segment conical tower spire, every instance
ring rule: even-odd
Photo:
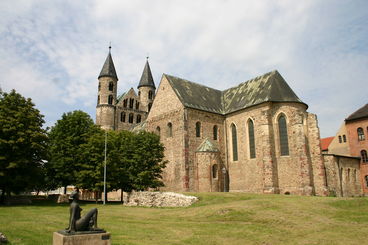
[[[117,81],[118,79],[114,65],[111,55],[111,45],[109,48],[109,52],[104,64],[98,78],[99,80],[102,77],[111,77],[116,79]]]
[[[140,81],[138,86],[138,90],[141,87],[146,86],[151,87],[155,89],[156,88],[154,82],[151,71],[148,60],[148,56],[146,62]]]

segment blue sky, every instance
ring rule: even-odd
[[[0,5],[0,87],[5,92],[15,89],[24,96],[32,98],[37,107],[45,117],[47,127],[53,125],[66,112],[79,109],[88,113],[95,119],[98,76],[108,52],[109,41],[112,41],[112,54],[119,79],[118,89],[120,93],[137,86],[148,54],[155,82],[157,87],[163,72],[218,89],[225,89],[275,69],[279,71],[298,96],[309,105],[308,111],[317,114],[322,137],[333,136],[347,116],[367,103],[368,53],[368,1],[328,0],[321,1],[313,0],[308,1],[282,0],[278,1],[218,0],[206,1],[202,0],[182,1],[177,0],[135,1],[122,0],[83,1],[1,0]]]

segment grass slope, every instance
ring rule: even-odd
[[[178,244],[229,244],[233,245],[254,244],[365,244],[368,232],[368,198],[303,197],[299,196],[263,195],[236,193],[189,193],[200,198],[199,202],[190,207],[184,208],[160,208],[126,207],[119,204],[98,205],[94,204],[81,204],[85,212],[93,207],[97,207],[99,211],[99,226],[112,233],[112,244]],[[8,238],[11,244],[52,244],[52,233],[67,226],[69,215],[68,205],[61,205],[43,201],[27,206],[0,206],[0,229]]]

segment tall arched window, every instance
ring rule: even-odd
[[[125,107],[126,109],[127,105],[128,99],[125,99],[123,102],[123,107]]]
[[[153,91],[150,90],[148,94],[148,99],[152,99],[153,97]]]
[[[139,103],[140,102],[136,101],[136,110],[139,110]]]
[[[368,175],[367,175],[364,177],[365,181],[366,187],[368,187]]]
[[[133,113],[130,113],[129,116],[129,123],[133,123],[134,116]]]
[[[141,115],[138,114],[136,118],[136,122],[139,123],[141,122]]]
[[[109,82],[109,91],[113,91],[114,84],[112,83],[114,82]]]
[[[214,179],[217,178],[218,169],[218,165],[216,164],[215,163],[212,167],[212,176]]]
[[[253,121],[251,120],[249,120],[248,123],[248,128],[249,144],[249,148],[250,158],[254,158],[256,157],[255,144],[254,127]]]
[[[358,137],[358,141],[362,141],[365,140],[365,137],[363,129],[359,127],[357,130]]]
[[[98,87],[98,91],[100,91],[101,87],[101,83],[99,81]]]
[[[361,153],[361,159],[363,163],[368,162],[367,151],[366,150],[362,150]]]
[[[167,137],[172,137],[172,124],[170,121],[167,125]]]
[[[340,134],[338,137],[339,143],[342,143],[342,138]]]
[[[111,95],[109,95],[108,100],[108,104],[113,104],[113,96]]]
[[[238,160],[238,156],[237,141],[237,130],[235,125],[233,124],[231,124],[232,143],[232,149],[233,157],[233,161],[237,161]]]
[[[100,104],[100,95],[98,95],[97,105],[98,104]]]
[[[288,139],[288,135],[287,128],[286,119],[284,115],[281,115],[278,120],[279,132],[280,153],[283,156],[289,155]]]
[[[346,142],[346,135],[343,135],[343,142]]]
[[[160,127],[158,125],[156,128],[156,133],[159,137],[160,135]]]
[[[125,112],[121,112],[120,116],[120,120],[121,122],[125,122],[126,116]]]
[[[201,123],[200,122],[196,122],[196,137],[200,137],[201,135],[201,131],[200,133],[201,129]]]
[[[218,128],[216,124],[213,128],[213,140],[217,140],[218,136]]]
[[[131,98],[129,100],[129,108],[132,108],[133,109],[134,104],[134,100],[135,99]]]

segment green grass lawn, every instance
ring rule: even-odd
[[[184,208],[160,208],[126,207],[119,204],[80,204],[84,211],[94,207],[99,208],[99,226],[111,233],[112,244],[204,244],[265,244],[367,244],[368,234],[368,198],[303,197],[299,196],[269,195],[246,194],[240,193],[190,193],[200,198],[199,202],[190,207]],[[8,238],[11,244],[52,244],[52,235],[54,231],[63,229],[68,225],[69,211],[68,205],[41,201],[27,206],[0,206],[0,229]]]

